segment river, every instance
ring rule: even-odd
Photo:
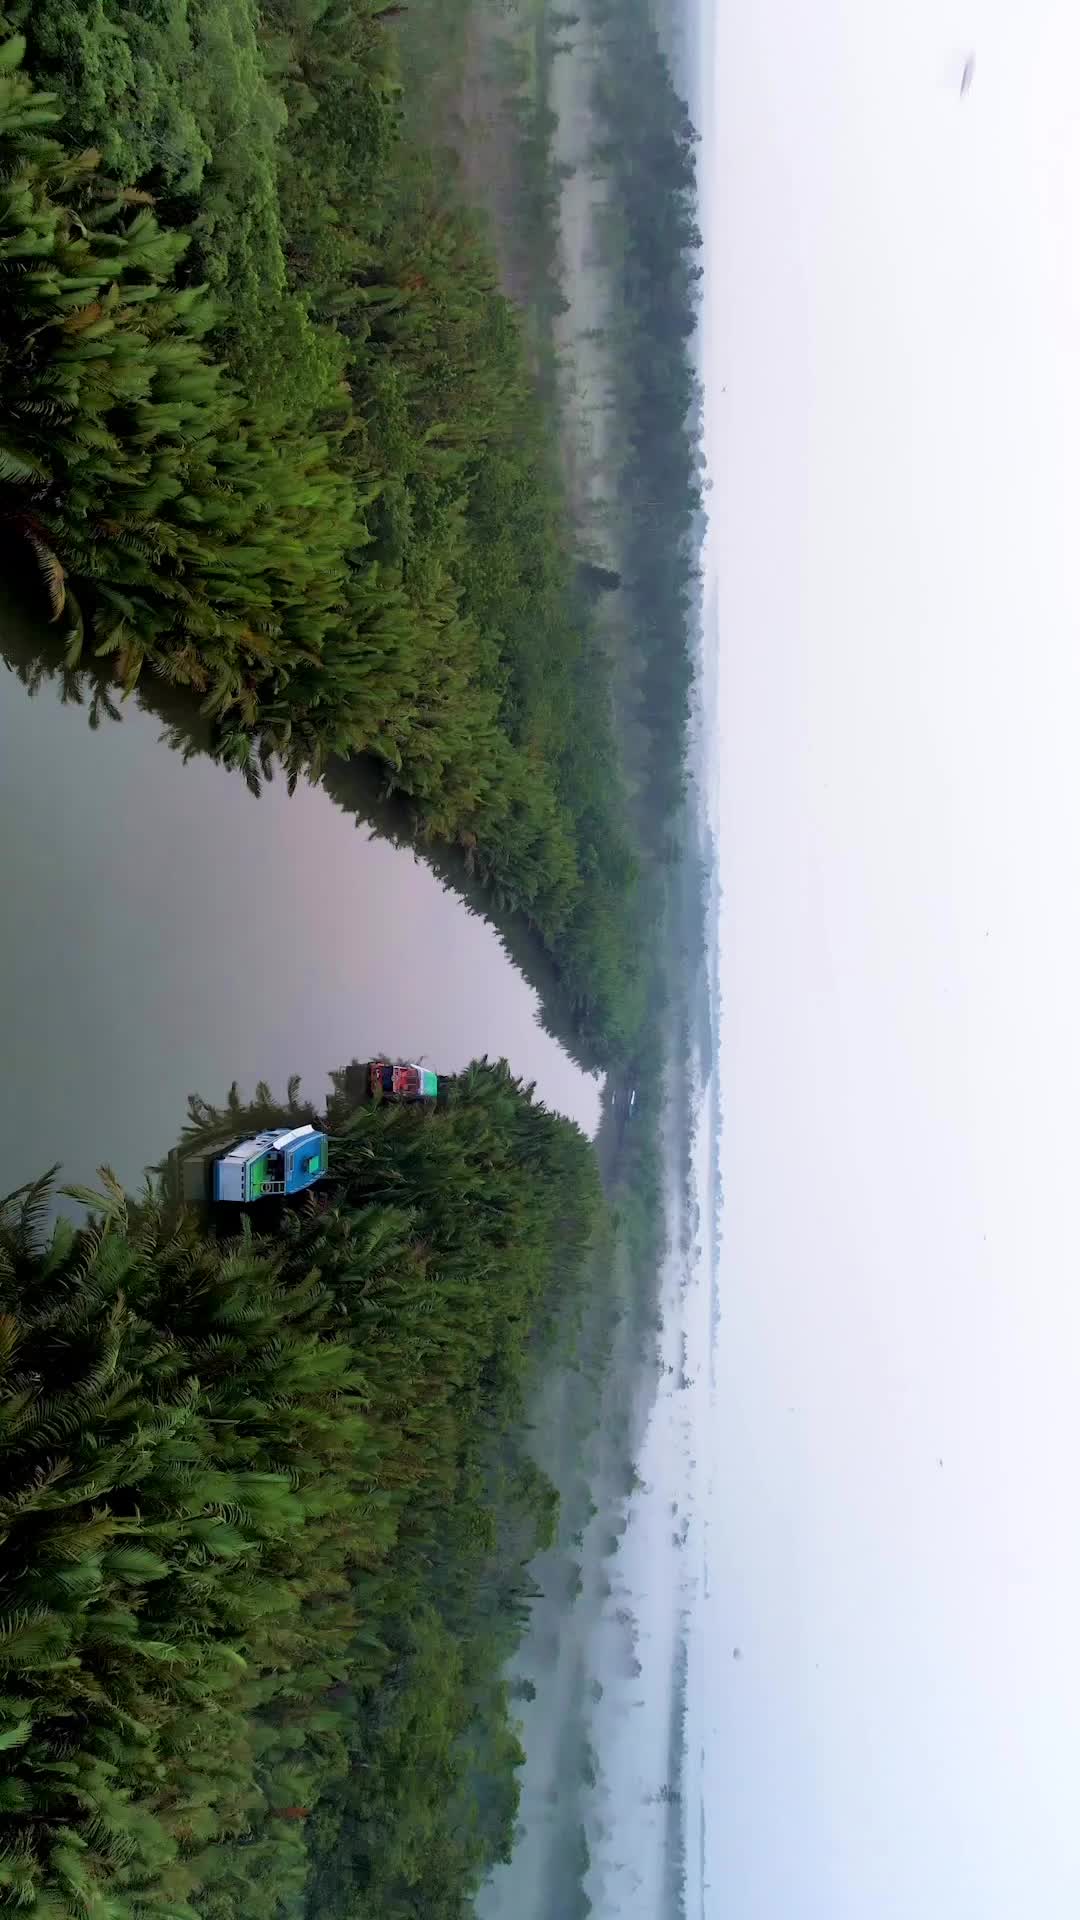
[[[234,1078],[248,1094],[260,1078],[283,1092],[290,1073],[301,1073],[308,1096],[320,1101],[330,1069],[386,1049],[452,1073],[480,1054],[505,1057],[547,1103],[594,1132],[602,1100],[598,1080],[583,1073],[538,1022],[538,996],[511,961],[495,931],[411,851],[368,834],[319,787],[301,787],[291,799],[280,781],[253,796],[240,776],[201,756],[187,761],[165,741],[161,719],[129,700],[119,723],[90,728],[86,709],[62,701],[57,680],[46,680],[32,697],[11,668],[0,663],[0,807],[5,825],[0,980],[5,1016],[0,1113],[0,1194],[60,1162],[64,1180],[87,1182],[104,1161],[130,1186],[177,1141],[190,1091],[220,1102]],[[0,604],[0,646],[26,654],[28,633],[18,612]]]

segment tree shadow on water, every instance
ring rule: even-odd
[[[62,703],[82,708],[91,730],[122,722],[129,703],[161,722],[161,741],[186,764],[204,758],[235,773],[256,797],[278,772],[272,761],[252,751],[251,743],[222,735],[191,693],[147,672],[130,695],[123,695],[106,663],[84,653],[76,666],[67,662],[68,636],[44,618],[40,590],[21,549],[0,551],[0,657],[32,698],[47,685]],[[424,862],[470,913],[492,925],[509,960],[538,993],[540,1025],[585,1072],[597,1071],[601,1062],[580,1032],[556,965],[524,918],[501,904],[494,889],[478,873],[471,852],[425,839],[406,797],[393,790],[391,771],[372,756],[332,760],[324,772],[310,782],[372,839],[378,838]]]

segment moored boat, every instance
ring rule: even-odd
[[[409,1101],[436,1099],[438,1094],[438,1077],[436,1073],[415,1063],[391,1062],[384,1060],[373,1060],[369,1070],[369,1087],[372,1095]]]
[[[213,1159],[211,1195],[215,1201],[249,1204],[261,1199],[285,1197],[307,1190],[326,1174],[328,1166],[328,1137],[309,1124],[299,1127],[264,1130],[235,1144]]]

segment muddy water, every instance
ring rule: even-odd
[[[188,763],[162,740],[162,721],[129,702],[121,722],[90,729],[85,709],[63,704],[53,681],[31,697],[12,671],[0,664],[0,877],[0,990],[4,1014],[0,1067],[0,1193],[61,1161],[66,1179],[85,1182],[104,1159],[130,1184],[176,1141],[191,1090],[219,1100],[235,1078],[248,1093],[260,1077],[282,1090],[290,1073],[301,1072],[310,1097],[320,1098],[330,1069],[385,1048],[451,1073],[477,1054],[504,1055],[549,1105],[595,1129],[601,1091],[538,1025],[536,994],[510,961],[495,932],[408,850],[371,838],[320,789],[301,788],[291,800],[278,782],[254,798],[239,777],[200,757]],[[0,645],[18,640],[16,615],[0,606]]]

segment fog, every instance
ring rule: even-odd
[[[714,800],[723,876],[723,1333],[710,1448],[715,1464],[709,1637],[722,1653],[706,1677],[709,1912],[733,1920],[1000,1920],[1076,1909],[1080,1863],[1073,1780],[1080,1699],[1080,1555],[1072,1512],[1080,1434],[1073,1102],[1080,1057],[1075,839],[1080,809],[1077,506],[1080,501],[1080,314],[1076,208],[1080,139],[1075,103],[1080,24],[1064,0],[953,0],[703,3],[706,446],[714,485],[706,577],[714,662]],[[978,66],[961,98],[963,55],[974,45]]]
[[[655,1795],[668,1777],[674,1647],[689,1604],[689,1670],[678,1833],[688,1913],[726,1920],[993,1920],[1072,1911],[1080,1894],[1080,1848],[1071,1781],[1080,1698],[1080,1562],[1071,1515],[1080,1401],[1072,1103],[1080,1062],[1080,919],[1075,902],[1080,585],[1073,526],[1080,497],[1080,287],[1075,208],[1080,132],[1073,101],[1080,25],[1060,0],[1032,4],[767,0],[752,8],[699,0],[692,59],[706,269],[701,344],[711,494],[705,577],[707,748],[721,878],[719,1107],[704,1099],[697,1174],[707,1220],[719,1130],[724,1203],[718,1266],[665,1274],[665,1363],[688,1341],[690,1388],[665,1377],[637,1456],[641,1479],[612,1571],[613,1601],[635,1616],[641,1673],[611,1689],[593,1718],[598,1775],[589,1891],[603,1920],[671,1913],[673,1821]],[[628,1652],[610,1608],[588,1643],[590,1665],[614,1675]],[[672,1506],[691,1521],[685,1547],[671,1544]],[[971,45],[978,65],[966,96],[959,85]]]
[[[536,1698],[519,1705],[526,1750],[520,1837],[510,1867],[499,1870],[479,1901],[483,1920],[572,1920],[577,1895],[576,1850],[583,1834],[591,1861],[582,1881],[597,1920],[625,1920],[676,1912],[684,1889],[689,1913],[699,1909],[701,1848],[700,1751],[706,1733],[701,1711],[702,1611],[706,1582],[706,1517],[713,1470],[698,1444],[711,1418],[709,1244],[683,1251],[686,1197],[674,1155],[667,1157],[668,1220],[672,1243],[662,1274],[658,1324],[638,1346],[628,1317],[623,1320],[603,1400],[585,1416],[592,1430],[582,1452],[575,1452],[573,1400],[589,1390],[578,1375],[553,1374],[531,1414],[537,1457],[562,1487],[566,1531],[584,1517],[573,1511],[577,1475],[584,1471],[597,1513],[583,1524],[578,1547],[540,1556],[532,1570],[542,1592],[511,1678],[536,1686]],[[711,1193],[711,1138],[704,1127],[697,1135],[696,1193]],[[633,1399],[631,1448],[611,1445],[610,1437],[628,1392]],[[580,1568],[580,1591],[570,1604],[567,1591],[567,1567]],[[686,1099],[704,1107],[702,1089],[690,1079]]]

